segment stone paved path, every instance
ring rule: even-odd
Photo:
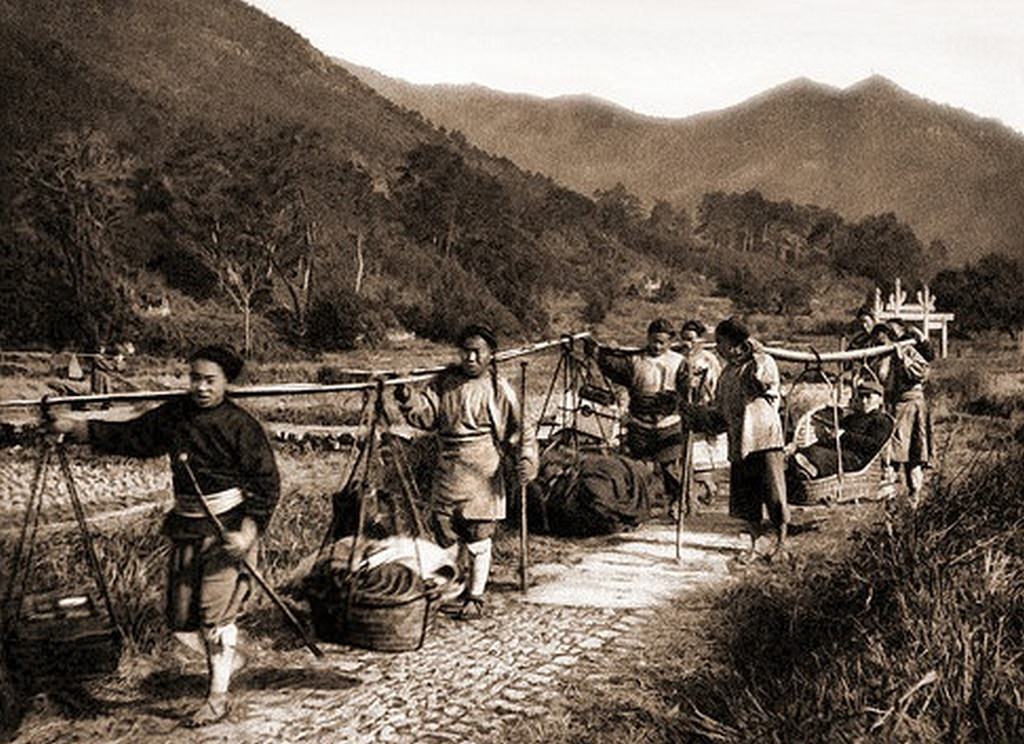
[[[672,596],[728,579],[726,560],[741,544],[722,515],[712,514],[689,520],[682,563],[674,560],[674,529],[669,525],[652,524],[632,533],[581,542],[581,559],[572,565],[534,565],[531,577],[536,583],[525,596],[498,581],[491,591],[488,617],[461,622],[439,615],[422,650],[394,655],[325,644],[327,658],[316,663],[303,649],[266,653],[235,679],[236,710],[227,722],[197,732],[179,728],[176,718],[199,698],[204,682],[201,668],[191,666],[183,677],[178,670],[154,670],[142,678],[136,690],[108,699],[115,709],[98,719],[72,721],[60,716],[36,716],[23,726],[21,741],[229,742],[482,742],[499,739],[502,725],[523,717],[542,716],[579,669],[636,644],[634,629],[643,624],[654,606]]]

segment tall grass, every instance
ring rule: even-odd
[[[938,485],[920,510],[892,514],[878,526],[855,536],[845,550],[802,558],[788,567],[753,572],[716,597],[693,628],[693,597],[663,610],[655,620],[653,636],[639,659],[616,670],[619,681],[568,692],[577,705],[564,720],[521,731],[523,741],[653,742],[850,741],[1020,741],[1024,726],[1024,505],[1020,495],[1024,466],[1018,452]]]

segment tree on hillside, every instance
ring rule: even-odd
[[[294,226],[287,218],[287,177],[270,138],[263,137],[251,127],[241,127],[218,136],[203,130],[193,130],[184,133],[166,165],[173,200],[171,214],[174,223],[180,230],[189,249],[217,278],[220,288],[243,316],[243,350],[247,355],[253,350],[252,316],[257,295],[268,288],[275,254],[284,236]]]
[[[93,348],[109,342],[130,319],[121,270],[123,263],[116,249],[118,229],[133,200],[130,180],[134,162],[116,150],[100,132],[61,133],[47,145],[19,160],[21,191],[14,208],[24,228],[44,249],[52,251],[69,295],[70,323],[78,328],[78,339]]]
[[[395,196],[403,211],[403,219],[416,239],[427,241],[439,248],[447,258],[451,256],[452,248],[459,239],[464,201],[468,194],[469,173],[462,156],[446,147],[438,145],[422,144],[411,150],[400,171]]]
[[[900,277],[908,287],[920,280],[924,266],[924,250],[910,226],[900,221],[892,212],[879,215],[871,215],[852,226],[843,241],[834,246],[833,261],[838,270],[870,278],[880,287],[890,286],[896,277]]]
[[[594,195],[598,225],[604,230],[619,235],[628,240],[635,232],[637,228],[644,220],[644,215],[640,199],[634,194],[627,190],[621,182],[617,182],[611,189],[603,190],[595,190]]]
[[[993,330],[1017,334],[1024,326],[1024,268],[1019,261],[1002,254],[992,253],[982,257],[976,264],[969,264],[962,269],[947,269],[939,272],[931,284],[942,310],[949,310],[956,313],[958,326],[968,331]]]
[[[280,237],[271,257],[275,275],[286,292],[290,332],[296,339],[305,337],[307,320],[317,289],[317,277],[322,277],[325,291],[345,290],[357,296],[361,294],[367,268],[366,242],[379,217],[381,199],[373,191],[372,179],[363,169],[331,152],[317,132],[300,129],[287,129],[274,134],[276,156],[281,160],[282,178],[281,196],[284,210],[279,226]],[[342,246],[352,245],[353,255],[350,262],[337,255]],[[331,274],[325,273],[324,268],[344,265],[344,270]]]

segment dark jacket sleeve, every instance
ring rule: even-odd
[[[259,422],[247,414],[245,423],[240,429],[238,442],[241,470],[244,478],[246,495],[245,508],[246,515],[252,518],[261,532],[265,530],[280,498],[280,478],[274,454],[267,436]]]
[[[842,448],[857,453],[866,458],[879,451],[888,439],[892,430],[892,423],[885,415],[872,415],[865,425],[857,426],[856,430],[847,429],[841,436],[840,443]],[[840,425],[844,428],[852,424],[851,417],[847,417]]]
[[[133,419],[121,422],[103,421],[90,421],[88,425],[89,441],[94,449],[102,453],[144,458],[159,456],[168,453],[171,447],[170,429],[177,403],[172,401],[163,404]]]
[[[633,369],[631,357],[623,353],[614,351],[604,348],[599,348],[596,359],[599,367],[612,382],[628,387],[632,383]]]

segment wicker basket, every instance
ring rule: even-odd
[[[822,503],[830,504],[849,501],[872,500],[877,498],[883,475],[882,452],[878,452],[868,464],[859,470],[843,474],[841,483],[838,475],[804,481],[803,486],[805,502],[809,504]]]
[[[439,594],[436,590],[423,588],[422,581],[417,579],[415,591],[407,591],[396,594],[385,594],[363,590],[358,586],[343,586],[325,596],[309,596],[313,625],[317,637],[325,642],[341,643],[372,650],[394,652],[417,650],[422,646],[431,622],[437,611]]]

